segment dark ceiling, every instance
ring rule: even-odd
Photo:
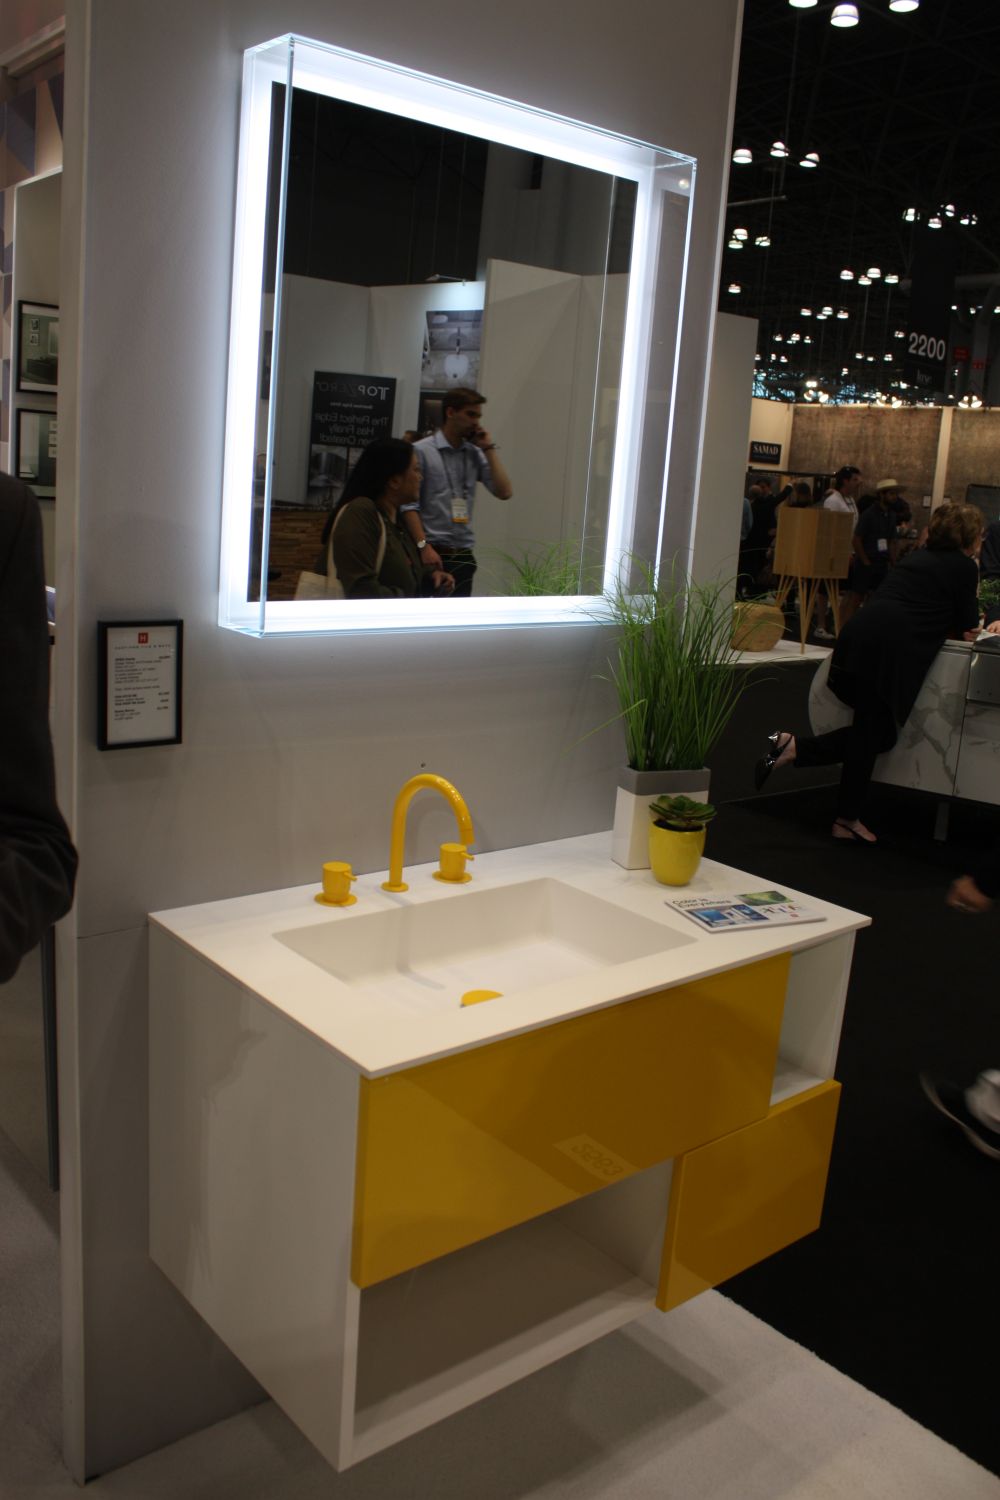
[[[956,240],[957,277],[951,345],[988,319],[1000,326],[1000,197],[1000,0],[921,0],[918,11],[890,13],[887,0],[857,0],[861,24],[846,30],[831,26],[832,0],[803,11],[783,0],[746,0],[733,143],[752,147],[754,163],[730,168],[726,240],[737,227],[749,234],[742,250],[725,249],[719,303],[723,310],[760,319],[758,373],[774,395],[801,395],[806,377],[820,378],[833,396],[859,394],[864,384],[898,387],[904,343],[893,334],[907,327],[909,278],[917,241],[928,230],[903,222],[907,207],[928,215],[949,203],[957,210],[939,232]],[[900,286],[885,285],[884,275],[867,288],[839,278],[845,266],[860,274],[872,266],[900,275]],[[775,139],[785,141],[791,154],[782,162],[768,154]],[[821,163],[813,171],[799,166],[800,157],[817,151]],[[832,317],[816,321],[824,304],[835,309]],[[960,226],[962,214],[976,214],[978,223]],[[770,236],[770,247],[754,246],[760,235]]]

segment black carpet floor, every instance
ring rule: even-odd
[[[950,878],[968,868],[977,851],[1000,839],[1000,810],[954,802],[947,842],[933,840],[935,798],[891,788],[875,788],[866,821],[881,837],[874,849],[830,839],[834,790],[822,787],[725,805],[709,831],[708,856],[871,915],[874,925],[858,935],[838,1069],[843,1091],[823,1222],[818,1232],[724,1285],[725,1294],[942,1437],[994,1473],[1000,1473],[1000,1424],[997,1420],[994,1360],[1000,1329],[996,1284],[1000,1246],[1000,1164],[975,1151],[959,1130],[930,1107],[917,1082],[922,1068],[964,1083],[985,1067],[1000,1067],[997,972],[1000,955],[1000,906],[980,917],[954,912],[942,903]]]

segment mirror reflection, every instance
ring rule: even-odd
[[[285,88],[272,86],[272,122],[257,431],[251,597],[259,598],[261,570],[267,567],[266,599],[339,598],[459,597],[599,593],[601,588],[635,206],[636,182],[302,89],[292,90],[283,216],[280,212]],[[270,503],[265,549],[263,520],[270,451]]]

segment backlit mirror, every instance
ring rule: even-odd
[[[297,38],[284,38],[248,54],[245,72],[226,450],[220,623],[255,632],[387,628],[442,628],[591,619],[586,601],[601,593],[624,552],[656,553],[669,477],[669,431],[694,164],[692,160]],[[471,596],[368,599],[308,597],[310,577],[323,567],[322,530],[363,447],[375,437],[413,437],[424,478],[409,485],[400,522],[441,550],[443,568],[472,553]],[[462,392],[483,393],[486,404],[472,403]],[[404,512],[417,501],[417,527]]]

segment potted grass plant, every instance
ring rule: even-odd
[[[698,867],[704,850],[706,827],[717,812],[711,804],[699,802],[682,795],[659,797],[649,805],[649,813],[652,820],[649,826],[649,863],[655,877],[660,883],[677,886],[688,884]]]
[[[657,795],[683,795],[707,804],[710,778],[706,760],[725,729],[748,682],[749,672],[736,669],[740,651],[732,644],[732,587],[730,582],[697,583],[676,561],[657,572],[650,563],[630,558],[613,589],[604,596],[604,618],[615,627],[616,641],[607,676],[615,688],[626,745],[627,765],[620,771],[616,799],[612,851],[613,860],[628,869],[649,868],[648,806]]]

